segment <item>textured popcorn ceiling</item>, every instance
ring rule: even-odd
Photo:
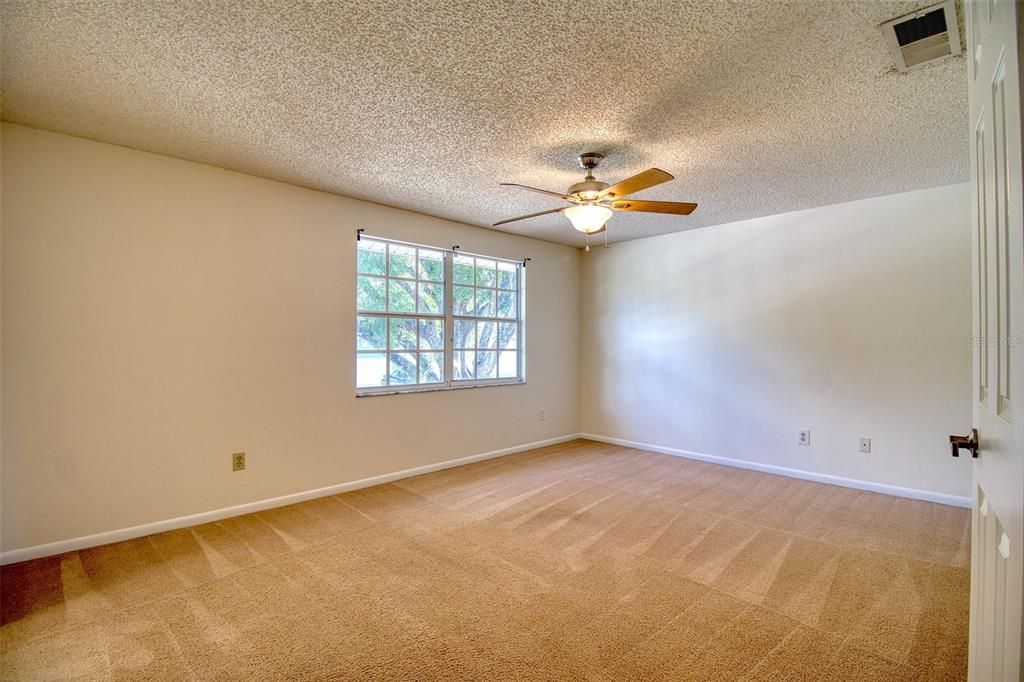
[[[560,205],[555,198],[497,187],[502,180],[561,190],[582,178],[575,156],[590,149],[607,154],[597,177],[610,182],[655,165],[678,179],[635,197],[700,203],[690,218],[618,213],[610,222],[612,242],[872,196],[964,181],[968,177],[966,65],[961,57],[906,74],[894,73],[877,24],[928,3],[802,0],[798,2],[489,0],[435,3],[425,0],[311,3],[273,2],[4,2],[2,103],[4,120],[202,162],[479,225]],[[506,231],[577,245],[584,242],[561,215],[506,225]]]

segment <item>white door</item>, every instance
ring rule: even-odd
[[[974,461],[970,644],[970,679],[980,682],[1022,679],[1022,640],[1024,513],[1024,377],[1022,337],[1024,310],[1022,174],[1020,67],[1018,21],[1024,7],[1011,0],[975,0],[964,3],[967,23],[971,153],[974,330],[972,399],[974,424],[980,434],[978,456]]]

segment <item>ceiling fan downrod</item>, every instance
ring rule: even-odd
[[[597,168],[600,163],[604,158],[602,154],[595,152],[587,152],[579,155],[579,163],[587,172],[585,180],[591,181],[595,179],[593,175],[593,170]]]

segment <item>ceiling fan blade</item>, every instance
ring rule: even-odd
[[[627,200],[619,200],[611,203],[611,208],[620,211],[627,211],[648,212],[681,215],[688,215],[694,211],[697,207],[696,203],[657,201]]]
[[[620,198],[628,195],[663,183],[674,179],[673,175],[654,167],[612,185],[601,192],[601,197],[609,197]]]
[[[514,187],[540,193],[557,197],[566,200],[570,199],[567,195],[560,193],[537,188],[515,183],[500,183],[500,186]]]
[[[569,207],[563,207],[561,208],[553,209],[530,214],[518,217],[497,222],[491,226],[497,226],[509,223],[527,219],[554,213],[559,213]]]

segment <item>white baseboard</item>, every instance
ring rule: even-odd
[[[227,518],[382,484],[402,479],[573,440],[581,437],[576,433],[477,454],[335,485],[175,518],[60,541],[0,552],[0,565],[4,565],[127,540],[167,531],[208,523]]]
[[[44,544],[0,552],[0,565],[4,565],[131,539],[153,534],[197,525],[367,487],[564,442],[580,438],[772,474],[960,507],[971,508],[971,498],[830,475],[696,452],[589,433],[577,433],[524,444],[358,480],[205,512]]]
[[[848,478],[725,457],[712,455],[595,434],[581,433],[578,437],[586,439],[713,463],[728,466],[862,490],[938,503],[953,506],[971,508],[971,497],[962,497],[941,493]]]

